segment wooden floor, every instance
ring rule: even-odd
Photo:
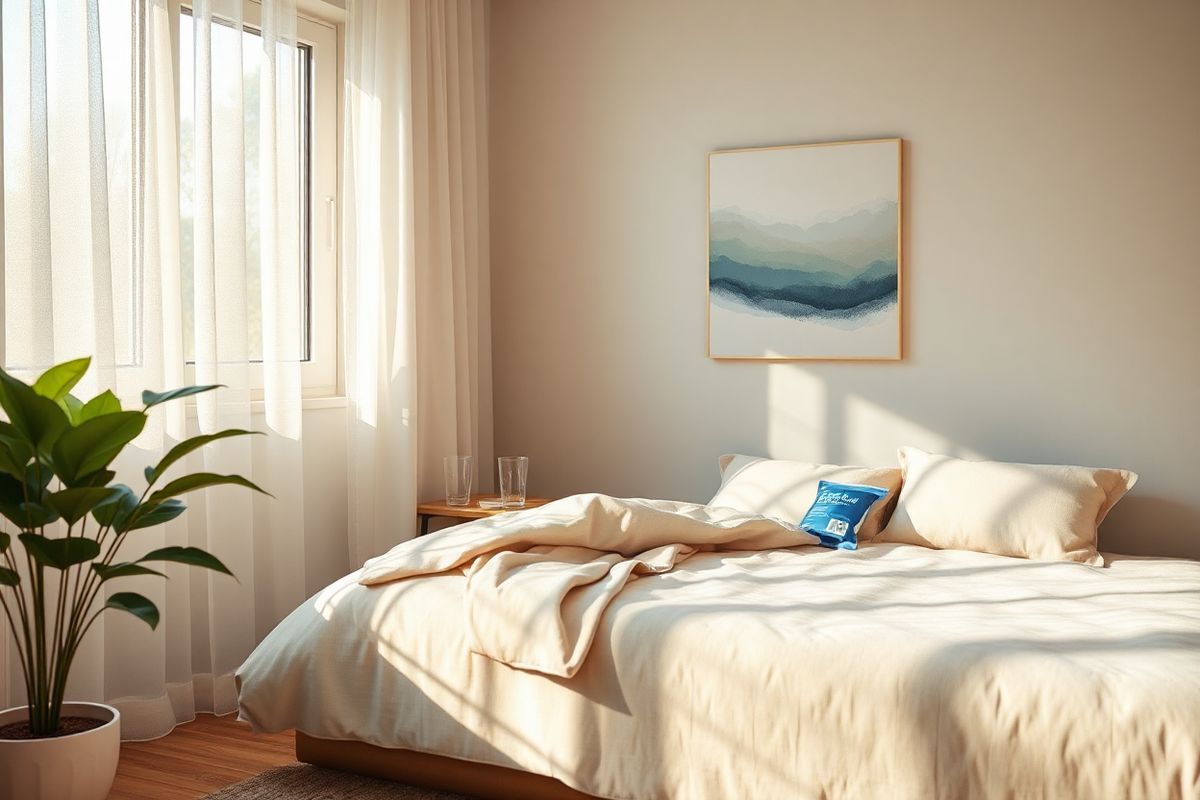
[[[248,726],[236,721],[235,715],[221,717],[200,714],[194,722],[181,725],[164,738],[148,742],[122,744],[118,773],[108,800],[192,800],[276,766],[294,762],[294,733],[258,735],[252,734]]]

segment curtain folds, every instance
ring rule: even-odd
[[[415,502],[442,494],[442,458],[456,453],[476,456],[476,490],[493,485],[487,177],[486,1],[482,0],[350,0],[345,34],[341,277],[343,374],[348,403],[348,530],[305,530],[301,366],[304,340],[300,154],[305,150],[294,123],[301,105],[295,0],[193,0],[189,14],[174,0],[0,0],[3,158],[3,364],[27,379],[56,362],[91,354],[95,365],[76,392],[85,398],[109,388],[131,407],[145,390],[218,382],[226,389],[155,409],[144,433],[116,465],[121,480],[138,489],[144,467],[185,437],[226,427],[261,429],[267,436],[223,440],[190,457],[185,469],[242,473],[276,495],[272,500],[225,488],[191,496],[188,514],[166,525],[140,532],[127,556],[168,545],[203,546],[225,561],[239,580],[167,564],[168,581],[134,577],[114,589],[141,592],[159,605],[163,620],[154,632],[136,619],[106,615],[86,639],[73,669],[69,697],[110,702],[122,709],[126,739],[154,738],[199,711],[229,712],[237,708],[233,672],[263,635],[307,596],[305,553],[346,552],[356,564],[413,534]],[[0,649],[0,707],[25,702],[20,676]],[[340,470],[321,489],[340,492]]]
[[[117,464],[120,479],[136,488],[143,484],[141,469],[186,436],[228,427],[261,429],[267,436],[222,440],[193,457],[186,469],[241,473],[276,495],[274,500],[222,488],[191,496],[186,516],[145,532],[127,545],[129,557],[166,544],[208,548],[231,568],[239,580],[171,564],[167,580],[132,577],[113,590],[139,591],[159,604],[163,621],[154,632],[135,619],[105,615],[85,642],[73,669],[69,696],[110,702],[122,709],[125,739],[153,738],[200,711],[231,712],[237,707],[232,673],[264,634],[306,596],[302,466],[300,270],[299,95],[295,0],[263,0],[260,18],[246,19],[241,0],[194,0],[190,15],[181,15],[178,1],[0,0],[3,16],[4,364],[27,379],[52,363],[90,354],[95,365],[77,392],[86,397],[110,388],[130,407],[138,403],[140,391],[207,382],[227,385],[190,406],[177,402],[157,408],[145,432]],[[0,705],[25,701],[18,671],[0,669]]]
[[[487,162],[486,7],[484,0],[350,0],[346,37],[343,215],[343,272],[347,394],[349,401],[349,497],[351,562],[360,562],[412,535],[416,501],[443,495],[442,458],[460,453],[476,456],[476,490],[487,490],[493,482]]]

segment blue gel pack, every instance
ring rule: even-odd
[[[798,527],[818,537],[822,546],[832,548],[853,550],[857,548],[857,534],[871,506],[888,494],[886,489],[872,486],[834,483],[821,480],[819,484],[816,500],[805,515]]]

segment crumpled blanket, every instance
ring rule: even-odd
[[[574,675],[585,659],[605,608],[630,580],[642,575],[667,572],[696,552],[704,550],[763,550],[818,544],[817,538],[781,521],[735,510],[662,500],[620,499],[598,494],[581,494],[562,499],[538,508],[498,515],[405,542],[364,564],[359,582],[366,586],[462,568],[466,576],[465,610],[470,650],[512,666],[567,678]]]

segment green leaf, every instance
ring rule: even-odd
[[[34,533],[21,533],[19,538],[25,548],[38,564],[64,570],[71,566],[93,560],[100,554],[100,544],[93,539],[77,537],[53,539]]]
[[[101,416],[121,412],[122,408],[119,400],[111,390],[107,390],[89,400],[81,409],[79,421],[81,422]]]
[[[41,497],[44,484],[53,475],[48,468],[41,468],[41,483],[34,464],[27,467],[25,481],[19,481],[8,474],[0,473],[0,513],[22,529],[34,528],[52,522],[58,518],[58,513],[38,502],[25,500],[26,497]]]
[[[59,519],[59,515],[57,511],[47,506],[32,501],[20,503],[18,507],[18,513],[21,520],[21,528],[39,528],[52,523]]]
[[[147,482],[152,483],[164,474],[171,465],[188,454],[214,441],[230,437],[250,435],[260,435],[260,432],[238,429],[227,429],[216,433],[199,435],[185,440],[174,446],[160,461],[155,467],[146,469]]]
[[[101,470],[93,473],[84,478],[80,478],[77,484],[81,487],[105,487],[115,477],[116,473],[111,470]]]
[[[40,395],[53,401],[57,401],[65,397],[84,375],[92,362],[90,357],[84,357],[59,364],[50,368],[39,377],[33,385],[32,389]]]
[[[240,485],[270,496],[269,494],[252,482],[238,475],[223,475],[212,473],[195,473],[175,479],[159,490],[150,495],[149,502],[156,502],[194,490],[220,485]]]
[[[146,409],[161,403],[214,390],[224,385],[212,385],[190,386],[162,392],[155,392],[148,390],[143,391],[142,399]]]
[[[0,508],[0,514],[10,521],[19,528],[23,529],[37,527],[37,526],[29,524],[29,521],[25,512],[20,509],[21,503],[13,504],[4,503]]]
[[[90,419],[122,411],[121,405],[115,394],[110,390],[106,390],[84,403],[70,393],[60,400],[59,404],[66,412],[72,425],[77,425]]]
[[[46,495],[44,499],[45,503],[60,514],[68,525],[72,525],[85,516],[97,506],[107,501],[116,499],[121,493],[120,489],[113,487],[92,487],[70,488]]]
[[[131,592],[122,592],[111,595],[105,604],[105,608],[112,608],[124,611],[133,615],[146,622],[152,629],[156,628],[160,618],[158,610],[150,600],[139,594]]]
[[[0,444],[0,472],[14,476],[23,476],[26,462],[22,462],[12,455],[12,451]]]
[[[0,474],[0,513],[19,527],[24,527],[25,518],[19,506],[24,502],[25,493],[22,482],[6,474]]]
[[[140,411],[122,411],[94,417],[63,433],[54,445],[52,453],[56,471],[63,482],[69,485],[77,485],[80,479],[106,467],[126,445],[140,434],[146,422],[146,416]]]
[[[16,586],[20,584],[20,578],[19,574],[11,569],[0,567],[0,586]]]
[[[29,386],[0,369],[0,406],[5,410],[14,429],[33,447],[43,452],[47,452],[61,433],[70,426],[67,417],[55,402],[40,395]]]
[[[53,471],[49,466],[44,465],[38,461],[34,461],[26,466],[24,482],[29,498],[40,498],[54,476]]]
[[[97,505],[92,511],[93,518],[102,526],[110,526],[119,532],[124,530],[123,526],[138,506],[139,496],[129,487],[122,484],[118,484],[111,487],[117,492],[111,499]]]
[[[82,412],[83,404],[81,400],[72,394],[68,393],[67,395],[57,400],[58,405],[65,413],[71,425],[76,425],[81,421],[80,416]]]
[[[16,477],[24,474],[24,464],[10,457],[10,451],[5,450],[0,445],[0,473]]]
[[[21,435],[11,423],[6,421],[0,421],[0,437],[5,438],[20,439]],[[28,444],[25,445],[28,449]]]
[[[25,473],[25,467],[33,457],[34,451],[30,444],[20,435],[12,424],[4,421],[0,421],[0,471],[21,479]]]
[[[164,573],[141,565],[129,562],[123,562],[111,565],[96,563],[91,564],[92,570],[99,576],[102,583],[117,578],[146,575],[152,575],[166,577]]]
[[[11,537],[8,533],[0,532],[0,554],[2,554],[8,550],[11,542]]]
[[[138,507],[129,520],[119,531],[132,530],[152,527],[172,520],[179,516],[186,510],[186,506],[180,501],[176,499],[169,499],[158,503],[147,502]]]
[[[139,563],[149,561],[164,561],[192,565],[219,572],[232,576],[233,574],[223,563],[214,556],[199,548],[171,546],[155,550],[138,559]]]

